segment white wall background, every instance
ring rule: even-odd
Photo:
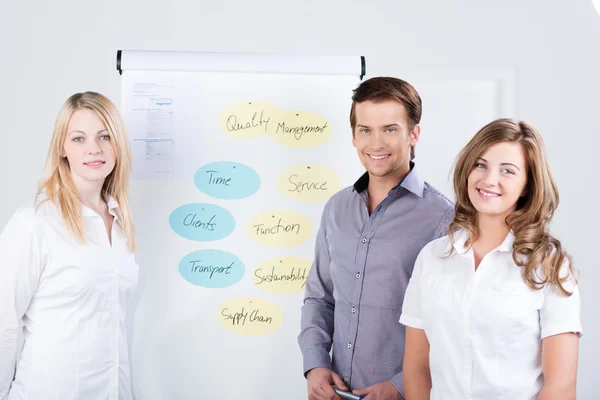
[[[74,92],[88,90],[100,91],[119,102],[120,78],[115,69],[115,54],[118,49],[179,50],[318,54],[366,55],[368,60],[368,76],[387,75],[402,77],[404,71],[419,69],[477,69],[498,68],[515,70],[518,116],[531,122],[539,128],[545,138],[551,163],[561,194],[561,204],[552,228],[573,255],[581,272],[584,336],[581,341],[578,389],[580,399],[597,399],[600,395],[599,371],[600,349],[599,293],[594,285],[600,280],[599,262],[594,253],[599,239],[600,213],[598,203],[600,180],[597,173],[598,152],[600,148],[600,18],[589,0],[417,1],[294,0],[214,1],[123,1],[83,2],[77,1],[29,2],[0,0],[0,191],[0,227],[4,225],[16,207],[33,194],[41,172],[56,113],[66,98]],[[427,152],[444,150],[428,148]]]

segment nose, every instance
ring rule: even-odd
[[[101,149],[99,145],[96,141],[88,141],[88,148],[86,149],[89,155],[96,155],[101,153]]]
[[[484,178],[484,182],[488,187],[491,186],[495,186],[498,184],[499,178],[499,172],[492,168],[488,168],[485,173]]]
[[[377,150],[383,148],[385,143],[384,136],[382,132],[377,131],[372,135],[371,136],[371,147],[375,150]]]

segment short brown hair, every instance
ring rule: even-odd
[[[404,105],[408,115],[409,129],[420,123],[422,111],[422,102],[418,93],[414,87],[405,81],[397,78],[389,77],[375,77],[362,82],[357,88],[353,90],[352,102],[350,114],[350,123],[352,128],[353,136],[356,125],[355,104],[366,101],[379,102],[387,100],[394,100]],[[411,148],[411,160],[415,158],[414,149],[414,145]]]

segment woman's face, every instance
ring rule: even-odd
[[[102,185],[107,176],[111,173],[115,166],[116,160],[115,152],[111,142],[111,136],[96,112],[86,108],[80,108],[74,112],[68,124],[66,137],[63,148],[63,156],[68,159],[74,182],[78,187],[82,184],[87,186],[91,183]]]
[[[523,195],[527,182],[527,167],[524,152],[520,142],[502,142],[491,146],[482,154],[477,159],[468,178],[468,194],[471,202],[479,214],[492,217],[501,217],[505,218],[515,210],[519,198]]]

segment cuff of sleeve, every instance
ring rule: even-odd
[[[569,324],[563,324],[565,323],[555,325],[548,327],[542,329],[541,334],[541,339],[559,334],[566,333],[576,333],[580,338],[583,333],[581,324],[577,322],[574,322]]]
[[[414,328],[420,329],[424,329],[424,326],[422,320],[418,318],[402,313],[399,322],[404,325],[407,326]]]
[[[390,380],[395,387],[399,392],[403,398],[405,397],[404,388],[404,382],[403,373],[401,372],[392,377]]]
[[[323,349],[317,347],[313,347],[305,351],[303,355],[303,361],[304,375],[306,376],[307,372],[313,368],[322,367],[326,368],[331,370],[332,368],[330,356],[328,352]]]

